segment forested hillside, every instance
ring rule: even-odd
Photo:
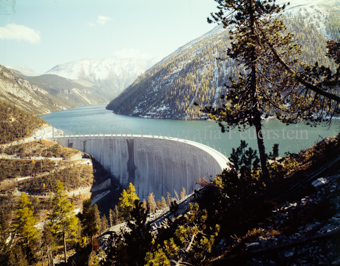
[[[210,33],[182,47],[141,76],[117,98],[110,102],[107,108],[119,114],[147,117],[178,119],[199,119],[205,116],[194,104],[196,101],[201,107],[210,104],[217,105],[221,104],[219,96],[225,93],[224,83],[228,83],[229,77],[235,77],[240,70],[226,55],[226,49],[230,44],[228,32],[215,29]],[[336,39],[339,35],[340,22],[336,12],[326,15],[321,13],[310,14],[302,10],[297,14],[289,14],[284,20],[288,30],[294,33],[296,41],[302,45],[302,54],[300,58],[303,62],[310,63],[317,61],[321,64],[326,65],[332,64],[330,59],[326,57],[326,34]]]
[[[0,144],[5,143],[11,142],[19,139],[33,135],[33,130],[42,125],[47,123],[45,121],[27,112],[21,110],[15,106],[4,102],[0,101]]]

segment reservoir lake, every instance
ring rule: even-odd
[[[254,128],[250,128],[245,131],[238,131],[236,127],[228,132],[222,133],[217,123],[212,121],[187,121],[181,120],[149,119],[118,115],[109,110],[105,110],[106,104],[98,105],[84,106],[56,112],[41,116],[40,117],[57,129],[63,130],[65,136],[74,135],[96,135],[107,134],[115,136],[150,135],[155,138],[186,139],[205,144],[219,151],[228,157],[234,148],[238,148],[241,140],[245,140],[252,148],[257,150],[257,145],[255,132]],[[283,157],[286,152],[297,153],[312,146],[326,137],[339,134],[340,130],[340,124],[339,120],[333,120],[331,128],[327,125],[315,127],[311,127],[302,123],[295,124],[287,126],[276,120],[265,120],[263,124],[264,139],[267,153],[272,151],[273,144],[279,144],[279,155]]]

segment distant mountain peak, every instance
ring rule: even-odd
[[[134,82],[137,77],[142,74],[155,63],[158,58],[148,59],[144,60],[132,57],[126,58],[115,56],[98,59],[93,59],[89,58],[57,65],[45,73],[48,74],[53,74],[76,81],[83,82],[89,82],[95,87],[102,89],[105,93],[105,97],[111,98],[111,99],[115,97],[127,87]]]
[[[12,65],[6,65],[5,67],[9,69],[21,72],[23,75],[28,76],[38,76],[41,75],[37,73],[32,69],[26,66]]]

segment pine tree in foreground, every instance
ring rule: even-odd
[[[226,93],[220,97],[226,101],[222,108],[216,108],[212,106],[207,106],[203,109],[221,126],[222,132],[226,131],[225,121],[228,127],[237,127],[241,130],[251,126],[255,127],[260,160],[264,181],[269,182],[269,172],[267,166],[267,159],[261,121],[267,115],[274,113],[279,120],[289,124],[301,119],[308,119],[314,122],[320,121],[327,115],[332,115],[339,112],[340,97],[336,95],[336,86],[340,83],[339,79],[340,73],[339,68],[334,75],[328,67],[319,67],[317,63],[313,66],[308,66],[298,61],[298,56],[301,52],[301,47],[295,43],[294,36],[288,32],[279,15],[285,10],[285,5],[277,5],[275,1],[259,0],[217,0],[219,12],[213,13],[212,17],[215,22],[221,23],[224,27],[229,29],[230,39],[232,40],[231,47],[227,48],[226,56],[221,56],[222,60],[228,57],[244,68],[236,79],[231,78],[226,86]]]

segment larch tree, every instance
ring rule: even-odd
[[[19,242],[23,248],[29,262],[32,262],[35,258],[36,248],[39,241],[39,231],[36,226],[38,221],[34,215],[34,210],[28,197],[26,193],[22,193],[19,205],[16,211],[15,217],[15,221],[13,225],[15,229],[15,233],[19,236]]]
[[[284,11],[285,5],[277,5],[274,0],[215,0],[218,4],[219,11],[211,14],[212,19],[208,18],[208,22],[215,22],[220,23],[230,31],[231,46],[226,49],[226,55],[221,56],[221,60],[230,57],[237,64],[244,67],[237,79],[229,78],[229,82],[226,86],[225,95],[220,95],[226,102],[221,106],[205,106],[204,111],[210,114],[210,117],[217,121],[223,132],[231,127],[237,127],[241,130],[254,126],[256,131],[256,135],[263,177],[263,181],[268,182],[269,178],[262,125],[262,118],[273,113],[281,122],[292,123],[302,118],[309,119],[317,117],[314,121],[321,121],[325,114],[333,114],[339,111],[338,106],[340,99],[335,92],[336,87],[339,83],[339,70],[334,75],[328,67],[319,67],[317,63],[313,66],[308,66],[299,61],[298,57],[301,53],[301,46],[295,43],[294,35],[288,32],[279,14]]]
[[[131,212],[133,209],[135,205],[135,203],[134,205],[135,200],[139,200],[139,199],[136,193],[136,190],[133,184],[131,182],[126,190],[124,189],[121,194],[121,197],[119,198],[118,207],[118,212],[121,218],[125,220],[128,220],[130,217]]]
[[[157,205],[155,199],[155,197],[152,191],[147,197],[147,204],[149,213],[154,213],[156,211]]]
[[[67,193],[63,186],[62,182],[58,179],[55,189],[54,195],[51,200],[52,206],[52,212],[49,218],[50,222],[51,229],[53,234],[57,239],[62,241],[64,248],[64,259],[67,264],[67,240],[71,238],[76,238],[77,234],[78,224],[78,219],[74,213],[74,205],[69,201]]]

